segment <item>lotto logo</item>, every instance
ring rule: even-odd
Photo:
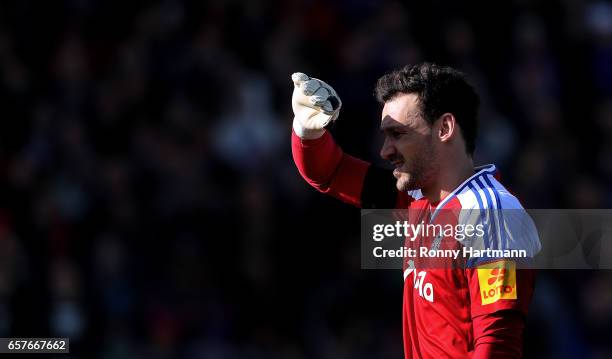
[[[516,280],[516,272],[515,263],[511,261],[498,261],[500,262],[489,263],[479,266],[477,270],[481,294],[481,300],[483,305],[494,303],[500,299],[517,299]]]
[[[502,269],[498,268],[494,268],[490,273],[491,277],[488,278],[488,284],[491,285],[495,284],[497,282],[502,282],[503,284],[504,275],[505,277],[506,269],[504,268]]]

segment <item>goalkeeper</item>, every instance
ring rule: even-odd
[[[498,249],[522,248],[532,256],[541,249],[534,223],[522,217],[501,215],[502,209],[522,209],[521,203],[498,182],[495,165],[489,165],[475,168],[472,158],[475,146],[479,100],[477,94],[461,73],[451,68],[426,63],[407,67],[382,76],[378,81],[375,90],[378,101],[383,105],[380,126],[385,139],[379,155],[395,167],[392,171],[377,167],[344,153],[324,127],[338,118],[342,103],[334,89],[322,81],[298,72],[292,75],[294,86],[292,104],[294,114],[292,140],[293,158],[302,177],[318,190],[360,208],[404,208],[420,212],[431,224],[440,220],[439,210],[474,210],[483,215],[468,219],[458,217],[453,225],[480,222],[488,225],[487,243],[495,243]],[[530,269],[516,269],[516,263],[506,258],[484,258],[474,260],[468,268],[447,267],[423,270],[405,262],[402,319],[405,358],[521,358],[523,335],[528,307],[534,290],[535,272]]]

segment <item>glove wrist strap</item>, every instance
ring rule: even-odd
[[[297,119],[294,119],[293,124],[293,129],[297,136],[301,138],[302,139],[315,139],[320,138],[324,134],[326,130],[324,129],[307,129],[303,127]]]

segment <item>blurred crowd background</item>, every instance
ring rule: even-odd
[[[612,196],[612,3],[601,1],[444,2],[440,1],[309,0],[115,1],[71,0],[41,2],[0,0],[0,337],[69,337],[74,358],[402,358],[401,325],[402,276],[399,271],[359,269],[359,210],[317,193],[300,178],[290,157],[292,72],[301,71],[331,83],[344,101],[340,119],[330,130],[346,152],[379,163],[379,106],[372,95],[375,80],[390,69],[427,60],[463,69],[482,95],[481,124],[476,163],[496,162],[508,187],[530,208],[611,208]],[[612,358],[612,273],[607,271],[540,271],[525,340],[525,355],[530,358]]]

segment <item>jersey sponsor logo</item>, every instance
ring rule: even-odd
[[[484,264],[476,268],[479,281],[481,296],[481,300],[483,305],[494,303],[501,299],[517,299],[516,276],[516,264],[512,261],[499,261],[497,262]]]
[[[430,302],[434,303],[434,296],[433,285],[429,282],[425,282],[425,280],[427,273],[426,271],[421,271],[419,272],[415,270],[414,273],[414,288],[418,290],[419,296],[420,296]]]
[[[434,302],[434,292],[432,283],[425,281],[427,275],[427,271],[417,271],[412,260],[409,260],[404,275],[405,281],[409,275],[413,273],[413,281],[414,289],[418,291],[419,296],[432,303]]]

